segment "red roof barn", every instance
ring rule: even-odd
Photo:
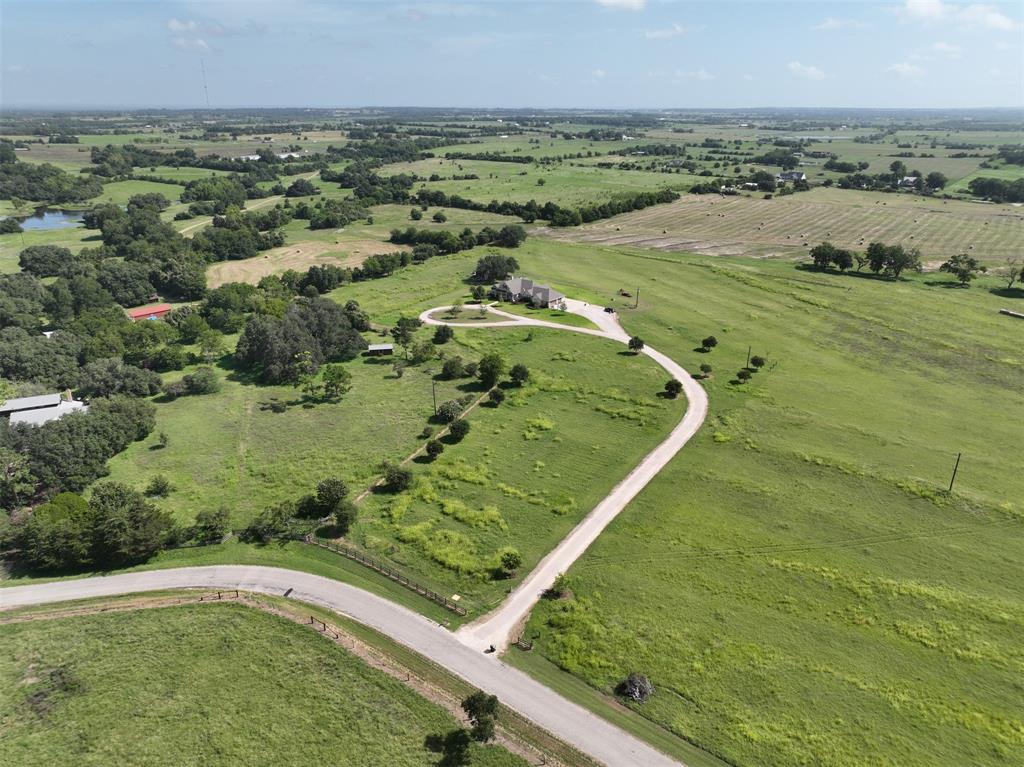
[[[165,303],[161,303],[127,310],[128,315],[132,321],[149,320],[155,320],[160,319],[172,310],[172,305]]]

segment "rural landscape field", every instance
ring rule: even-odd
[[[157,2],[141,5],[50,3],[64,14],[46,30],[25,0],[3,0],[0,83],[0,684],[0,764],[415,765],[1001,767],[1024,763],[1024,451],[1024,118],[1019,7],[910,0],[890,5],[672,2],[500,3]],[[771,65],[753,57],[767,34],[802,43]],[[128,55],[155,62],[148,75],[117,65]],[[839,63],[872,49],[880,63]]]

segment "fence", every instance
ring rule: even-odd
[[[361,564],[383,575],[393,581],[436,603],[460,616],[466,616],[468,611],[449,598],[423,586],[383,563],[355,549],[309,535],[303,539],[306,543],[324,548]]]

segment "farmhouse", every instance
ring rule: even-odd
[[[71,412],[79,411],[84,412],[88,411],[88,406],[81,402],[73,400],[64,400],[59,393],[10,399],[0,405],[0,415],[8,415],[11,426],[22,424],[36,426],[58,419]]]
[[[903,188],[914,188],[919,181],[919,177],[913,176],[907,176],[900,179],[898,185]]]
[[[154,320],[161,319],[172,310],[171,304],[161,303],[127,310],[127,314],[132,321],[149,320]]]
[[[380,344],[370,344],[367,349],[365,354],[368,356],[381,356],[392,355],[394,351],[394,347],[393,344],[384,343]]]
[[[546,285],[535,283],[531,279],[522,277],[513,277],[494,284],[491,291],[491,296],[500,300],[516,303],[528,303],[538,308],[548,308],[565,309],[565,296],[559,292]]]
[[[779,183],[803,181],[806,180],[806,173],[799,171],[783,171],[776,176],[776,182]]]

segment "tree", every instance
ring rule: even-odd
[[[664,388],[666,393],[669,398],[674,399],[682,392],[683,386],[679,380],[673,378],[667,381]]]
[[[927,175],[925,182],[928,189],[937,190],[944,188],[948,184],[948,179],[942,172],[934,171]]]
[[[702,350],[706,352],[709,351],[718,345],[718,339],[712,335],[707,337],[702,340],[701,345]]]
[[[751,372],[745,368],[742,369],[737,372],[737,379],[742,382],[748,382],[752,376]]]
[[[352,383],[352,374],[341,364],[332,363],[328,364],[323,367],[322,379],[325,396],[331,399],[335,400],[339,399],[351,389]]]
[[[1007,289],[1011,289],[1019,277],[1024,282],[1024,272],[1020,265],[1020,260],[1016,257],[1008,257],[1006,260],[1006,265],[1001,271],[1003,278],[1007,280]]]
[[[307,179],[298,179],[291,184],[287,189],[285,193],[286,197],[291,197],[310,196],[319,194],[320,189]]]
[[[292,502],[283,502],[273,506],[267,507],[254,518],[246,528],[239,533],[239,538],[246,542],[260,542],[265,543],[275,538],[284,536],[288,531],[297,510],[296,505]]]
[[[708,378],[714,370],[711,365],[707,363],[702,363],[699,368],[701,372],[703,378]]]
[[[645,345],[644,341],[638,336],[632,336],[628,342],[628,348],[635,354],[637,354],[644,349]]]
[[[496,696],[489,695],[481,691],[477,691],[463,699],[461,706],[473,726],[471,733],[472,738],[480,742],[486,742],[494,737],[494,727],[498,712],[499,702]]]
[[[454,332],[450,326],[446,325],[439,325],[435,330],[433,338],[433,343],[438,345],[445,344],[453,338]]]
[[[173,521],[169,513],[159,509],[147,500],[142,494],[123,484],[114,482],[101,482],[94,486],[88,505],[92,516],[92,543],[91,560],[95,565],[113,567],[146,561],[163,546],[173,530]]]
[[[900,160],[896,160],[891,163],[889,167],[894,177],[898,179],[906,176],[907,168],[905,164]]]
[[[766,361],[764,357],[757,355],[755,355],[750,358],[750,364],[753,368],[758,369],[762,368],[766,363]]]
[[[317,509],[322,516],[332,515],[339,505],[348,498],[349,488],[344,481],[336,477],[329,477],[317,482],[315,498]]]
[[[522,555],[514,548],[510,547],[506,547],[499,551],[499,562],[502,572],[505,577],[512,577],[518,570],[522,563]]]
[[[900,245],[890,247],[885,266],[887,273],[891,275],[894,279],[898,279],[903,271],[909,269],[912,271],[920,272],[922,268],[920,253],[917,249],[906,250]]]
[[[75,264],[76,260],[68,248],[52,245],[34,245],[23,249],[19,255],[19,265],[23,271],[31,273],[38,277],[44,277],[63,276],[68,274],[70,268]]]
[[[425,451],[427,455],[431,460],[435,460],[444,450],[444,445],[437,440],[431,440],[426,443]]]
[[[810,254],[815,267],[823,271],[827,269],[832,261],[835,248],[831,243],[826,241],[812,248]]]
[[[408,348],[412,341],[416,330],[421,326],[422,322],[417,318],[412,318],[400,317],[395,326],[391,329],[390,333],[396,344],[402,347],[408,356]]]
[[[448,314],[453,317],[457,317],[461,313],[463,309],[463,305],[461,301],[456,300],[451,305],[448,310]]]
[[[513,256],[492,253],[484,256],[478,260],[473,276],[478,282],[493,282],[502,280],[519,270],[519,264]]]
[[[356,519],[358,512],[356,505],[351,501],[346,499],[339,503],[334,512],[334,527],[338,535],[346,535]]]
[[[204,509],[197,512],[195,524],[192,529],[192,536],[199,544],[219,543],[229,531],[230,514],[226,507],[222,506],[215,509]]]
[[[30,470],[26,456],[6,447],[0,447],[0,505],[3,509],[12,510],[21,505],[34,491],[36,482]]]
[[[503,390],[495,388],[488,393],[488,400],[496,406],[501,404],[505,400],[506,396]]]
[[[478,364],[477,374],[482,383],[489,388],[495,386],[498,381],[506,369],[506,363],[503,357],[497,353],[492,352],[485,355],[481,358]]]
[[[449,433],[453,440],[460,441],[468,435],[471,427],[470,423],[464,419],[457,419],[449,426]]]
[[[443,211],[439,210],[432,215],[432,220],[437,223],[444,223],[447,221],[447,217]]]
[[[462,404],[457,400],[449,400],[438,406],[437,415],[440,420],[446,423],[452,423],[460,416],[463,410]]]
[[[978,273],[983,273],[987,271],[987,267],[979,263],[978,260],[964,253],[953,256],[940,266],[938,270],[949,273],[956,277],[962,286],[967,287],[971,281],[975,279]]]
[[[426,340],[412,344],[410,357],[412,364],[420,364],[434,358],[436,353],[433,342]]]
[[[411,220],[418,221],[422,219],[422,213],[420,209],[415,207],[410,210],[410,216]]]
[[[92,530],[92,516],[88,503],[80,496],[73,493],[59,493],[48,503],[38,507],[22,522],[13,528],[12,533],[21,561],[31,568],[46,571],[66,570],[86,566],[91,560],[90,549]]]
[[[530,372],[526,365],[517,362],[510,370],[510,377],[513,383],[519,386],[523,385],[530,379]]]
[[[383,470],[385,487],[394,492],[400,492],[408,489],[412,482],[412,472],[408,469],[389,462],[384,465]]]

